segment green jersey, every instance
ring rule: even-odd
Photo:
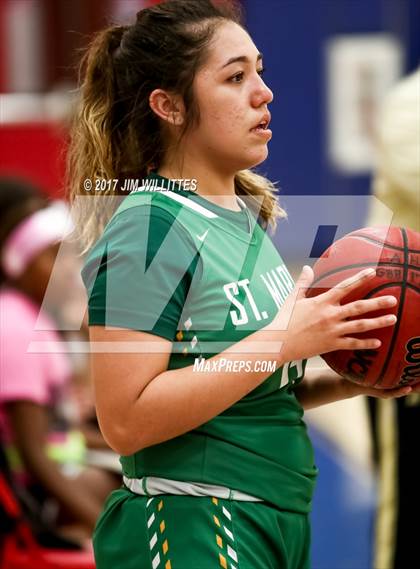
[[[212,368],[208,359],[270,323],[291,290],[294,283],[280,255],[250,209],[240,200],[242,211],[235,212],[216,205],[202,197],[174,186],[169,180],[153,174],[145,181],[160,186],[163,191],[136,191],[126,197],[90,253],[82,273],[89,296],[89,324],[131,328],[155,334],[173,341],[168,370],[199,364],[204,371]],[[121,458],[124,475],[129,478],[154,477],[224,486],[260,498],[282,509],[304,513],[309,512],[316,475],[312,446],[302,419],[303,411],[292,389],[303,378],[306,360],[289,363],[271,373],[261,385],[224,412],[188,433]]]

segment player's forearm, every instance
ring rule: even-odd
[[[300,402],[304,409],[309,409],[344,399],[362,395],[387,399],[392,398],[403,397],[411,393],[420,393],[420,384],[410,386],[406,385],[398,386],[392,389],[384,389],[380,387],[372,387],[356,383],[346,380],[332,370],[323,368],[312,368],[305,373],[305,377],[301,384],[295,390],[296,396]]]
[[[226,367],[209,371],[198,371],[192,366],[166,371],[158,375],[148,384],[132,407],[125,421],[125,436],[120,437],[123,448],[112,447],[122,454],[131,454],[139,449],[165,441],[185,433],[205,423],[224,411],[261,384],[276,369],[284,363],[281,358],[281,345],[276,332],[263,329],[252,334],[218,355],[206,360],[213,367],[219,366],[221,361],[229,362],[233,369],[226,372]],[[270,371],[260,371],[237,370],[244,361],[249,362],[249,367],[254,370],[256,362],[272,362]],[[264,352],[256,353],[257,348],[261,350],[269,345],[274,351],[270,353]],[[233,371],[235,365],[237,371]]]
[[[346,380],[334,371],[328,368],[309,368],[305,373],[304,379],[295,389],[295,394],[300,403],[305,410],[310,409],[341,400],[353,397],[361,393],[359,386]]]

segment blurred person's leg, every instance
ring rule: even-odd
[[[113,472],[98,468],[92,467],[86,467],[82,471],[72,479],[78,484],[83,492],[89,493],[92,498],[96,500],[98,504],[98,508],[102,509],[108,495],[114,490],[118,489],[121,485],[121,476]],[[74,516],[62,506],[57,508],[55,523],[58,533],[68,539],[75,540],[83,546],[88,547],[92,536],[92,530],[79,521],[75,520]]]
[[[373,434],[379,478],[378,508],[375,522],[374,569],[399,569],[405,567],[418,566],[420,557],[417,543],[418,535],[417,527],[413,520],[413,513],[420,509],[420,496],[416,479],[420,466],[420,454],[418,450],[418,431],[420,423],[420,394],[414,394],[400,400],[369,400],[369,407],[372,420]]]

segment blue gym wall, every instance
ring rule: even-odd
[[[244,0],[247,27],[257,46],[264,55],[264,63],[267,69],[265,77],[276,98],[271,105],[273,137],[270,143],[270,154],[262,169],[268,173],[270,178],[278,181],[287,194],[319,194],[352,195],[369,193],[369,176],[341,176],[331,169],[326,158],[325,79],[323,52],[327,40],[335,35],[355,33],[385,32],[393,34],[400,40],[405,48],[404,72],[409,72],[418,65],[420,54],[420,2],[416,0]]]

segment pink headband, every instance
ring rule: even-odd
[[[23,273],[32,259],[40,252],[49,246],[64,239],[73,229],[73,225],[68,208],[64,202],[56,201],[49,206],[34,213],[25,219],[14,228],[4,244],[2,254],[2,267],[6,275],[10,278],[17,278]]]

